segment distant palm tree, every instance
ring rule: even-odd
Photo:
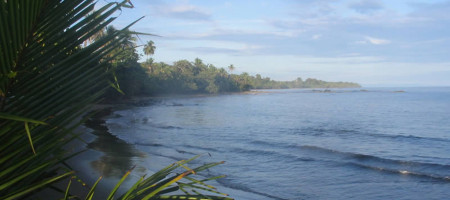
[[[228,69],[230,73],[235,70],[235,68],[233,64],[232,63],[229,67],[228,65]]]
[[[104,27],[103,27],[86,40],[84,42],[84,46],[85,48],[88,44],[92,44],[95,40],[96,41],[105,36],[105,32],[106,28]],[[87,14],[86,13],[86,18],[93,18],[95,19],[99,17],[101,15],[93,10],[92,11]],[[105,20],[102,20],[102,24],[104,21]]]
[[[150,42],[149,40],[145,46],[144,44],[144,54],[147,55],[147,60],[149,56],[150,54],[150,56],[154,54],[156,49],[156,46],[154,46],[154,43],[151,39]]]
[[[107,58],[111,58],[110,63],[116,63],[114,64],[121,63],[126,63],[131,60],[135,59],[139,59],[137,54],[134,50],[137,46],[136,47],[136,42],[137,38],[133,36],[134,32],[127,30],[129,29],[122,30],[124,31],[116,29],[113,25],[108,25],[110,26],[107,26],[102,37],[110,36],[115,35],[119,32],[122,32],[122,36],[123,36],[120,40],[120,45],[111,52],[110,54],[106,55]]]
[[[202,67],[204,65],[202,60],[199,58],[195,58],[194,62],[194,66],[198,67]]]
[[[145,46],[144,44],[144,54],[147,55],[147,60],[146,62],[148,66],[148,67],[149,70],[151,75],[153,72],[152,66],[151,66],[154,60],[152,58],[150,61],[149,56],[150,56],[154,54],[155,52],[156,46],[154,46],[154,43],[151,39],[150,42],[149,40]]]

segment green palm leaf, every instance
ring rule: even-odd
[[[90,17],[85,16],[94,9],[94,0],[35,0],[31,1],[15,0],[0,1],[0,127],[0,170],[2,178],[0,180],[0,198],[9,196],[15,198],[29,194],[59,179],[52,178],[52,174],[56,173],[61,167],[55,167],[69,157],[63,146],[75,138],[72,134],[71,122],[84,112],[88,105],[98,101],[108,86],[108,79],[112,76],[105,57],[121,44],[123,38],[127,36],[127,29],[120,30],[111,35],[102,38],[81,49],[81,44],[87,39],[110,24],[116,18],[110,17],[128,2],[110,3],[97,11]],[[41,180],[47,176],[49,181],[42,185]]]
[[[121,30],[109,30],[108,33],[87,45],[83,45],[100,31],[104,31],[115,18],[111,16],[123,7],[134,7],[129,0],[125,0],[119,3],[110,3],[94,12],[95,0],[0,0],[0,7],[0,199],[26,199],[43,189],[74,174],[64,161],[78,153],[66,151],[65,146],[79,136],[72,131],[80,124],[73,122],[87,111],[90,105],[100,101],[112,81],[119,90],[113,67],[110,62],[120,57],[120,49],[136,47],[130,35],[138,33],[127,30],[138,20]],[[197,194],[196,189],[222,194],[203,182],[210,179],[199,180],[191,178],[181,181],[186,177],[222,163],[211,163],[192,169],[185,165],[197,157],[175,163],[146,178],[143,177],[118,199],[159,199],[169,192],[180,189],[191,190]],[[129,174],[128,172],[111,192],[108,199],[113,199],[122,183]],[[71,181],[68,186],[59,190],[64,200],[72,197],[69,193]],[[92,199],[100,179],[99,178],[85,198]],[[179,174],[174,174],[174,170],[181,168],[187,169]]]

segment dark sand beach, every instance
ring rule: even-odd
[[[131,173],[119,189],[118,194],[123,193],[144,175],[148,176],[181,159],[187,159],[192,157],[192,155],[186,155],[182,152],[178,152],[180,155],[176,158],[174,158],[159,152],[148,153],[142,152],[133,144],[128,143],[110,133],[106,124],[107,119],[123,117],[113,113],[115,111],[132,107],[146,107],[159,101],[159,98],[140,98],[120,104],[96,105],[83,117],[89,117],[77,131],[83,134],[81,138],[83,141],[78,140],[73,142],[70,146],[71,150],[75,152],[83,150],[84,152],[69,160],[68,163],[76,172],[78,182],[73,180],[71,188],[72,193],[84,195],[88,193],[90,188],[100,176],[102,177],[93,199],[105,199],[109,193],[116,184],[128,170],[133,169]],[[221,192],[232,194],[232,197],[239,199],[248,199],[249,193],[234,189],[221,186],[216,183],[208,183],[220,188]],[[63,183],[61,188],[67,187],[67,183]]]
[[[77,182],[72,185],[74,193],[86,194],[90,188],[98,178],[102,177],[95,195],[96,199],[105,199],[106,195],[115,185],[126,172],[135,166],[132,160],[145,155],[138,151],[131,145],[121,140],[108,132],[108,128],[106,127],[104,118],[112,114],[113,105],[95,105],[91,111],[87,113],[84,117],[88,117],[83,126],[79,127],[77,131],[83,133],[81,137],[82,141],[74,141],[70,146],[74,152],[79,151],[85,151],[69,160],[68,163],[76,172],[77,178]],[[124,186],[127,186],[134,176],[125,182]],[[140,170],[137,166],[133,171],[135,173]]]
[[[82,140],[75,140],[67,147],[73,152],[84,151],[66,162],[76,171],[76,177],[73,181],[71,188],[72,193],[77,194],[84,195],[88,193],[92,185],[101,177],[101,180],[97,186],[98,187],[93,199],[106,199],[109,193],[119,181],[127,171],[132,170],[131,174],[126,178],[119,189],[119,194],[124,192],[134,184],[140,178],[145,175],[150,175],[165,167],[174,161],[163,156],[152,155],[152,160],[157,162],[143,162],[148,155],[136,149],[134,144],[130,144],[110,133],[105,123],[106,118],[122,117],[113,115],[114,110],[126,109],[133,106],[136,107],[148,106],[158,102],[158,98],[143,97],[145,98],[136,98],[112,104],[99,104],[93,105],[89,112],[79,119],[86,119],[82,126],[77,129],[76,133],[83,133],[80,138]],[[67,187],[67,183],[63,183],[61,188]]]

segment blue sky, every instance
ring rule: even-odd
[[[248,72],[253,75],[258,74],[277,80],[292,80],[298,77],[306,78],[310,77],[330,81],[348,81],[357,82],[365,86],[450,86],[450,0],[223,0],[131,0],[136,8],[124,10],[113,24],[119,28],[142,16],[147,16],[132,28],[137,31],[156,34],[163,37],[140,36],[141,43],[152,39],[157,47],[154,58],[157,62],[161,61],[169,63],[182,59],[193,60],[198,57],[206,63],[213,64],[218,67],[225,67],[233,63],[236,68],[235,73]],[[103,3],[108,0],[99,0]]]

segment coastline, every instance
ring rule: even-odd
[[[128,99],[124,99],[113,103],[101,104],[95,104],[83,115],[77,120],[87,119],[81,126],[77,128],[76,132],[83,133],[80,137],[82,141],[75,140],[67,146],[73,152],[84,151],[84,152],[68,160],[68,164],[76,171],[76,175],[79,179],[76,181],[81,183],[81,188],[76,189],[77,193],[86,194],[89,190],[89,186],[93,185],[98,178],[102,176],[103,180],[99,183],[100,191],[107,192],[114,187],[115,183],[131,168],[136,167],[133,171],[135,175],[126,182],[131,182],[131,179],[136,180],[142,175],[144,171],[143,166],[137,166],[137,161],[141,158],[145,158],[145,154],[137,149],[134,144],[129,144],[109,132],[105,124],[107,117],[121,117],[119,116],[113,116],[114,111],[134,107],[138,107],[149,106],[167,98],[180,98],[203,97],[222,95],[255,95],[271,93],[277,93],[277,90],[267,91],[272,89],[266,89],[262,90],[252,90],[244,92],[211,94],[195,94],[173,95],[148,96],[134,97]],[[162,164],[149,169],[148,164],[144,167],[151,171],[156,171],[166,166]],[[87,186],[82,186],[84,182]],[[304,88],[312,90],[312,88]]]
[[[365,87],[326,87],[328,88],[320,87],[306,87],[302,88],[280,88],[258,89],[252,89],[247,91],[231,92],[209,93],[194,93],[178,94],[174,93],[160,94],[156,94],[153,96],[137,96],[126,99],[122,99],[116,102],[109,102],[111,106],[143,106],[148,105],[152,103],[160,101],[160,99],[171,98],[197,97],[204,97],[226,95],[253,95],[271,93],[277,93],[281,90],[309,90],[313,91],[322,90],[338,90],[347,89],[364,90]]]
[[[76,151],[84,150],[84,152],[70,159],[67,163],[76,171],[77,181],[72,180],[71,193],[84,197],[88,193],[90,188],[100,176],[102,179],[97,186],[94,199],[106,199],[109,193],[114,187],[123,175],[129,170],[134,168],[132,172],[127,178],[118,190],[118,194],[122,194],[144,175],[150,175],[177,161],[178,158],[166,157],[165,155],[157,153],[146,153],[139,151],[135,144],[130,144],[111,134],[105,124],[108,118],[120,117],[113,114],[115,110],[125,109],[136,106],[148,106],[155,102],[155,98],[145,98],[138,98],[117,104],[105,104],[93,105],[91,109],[81,117],[89,116],[88,120],[80,126],[78,132],[84,132],[81,138],[83,141],[77,140],[70,144],[70,148]],[[232,198],[239,199],[250,199],[256,195],[242,190],[238,188],[226,187],[219,182],[208,183],[219,188],[221,192],[231,195]],[[188,159],[192,155],[184,155],[180,152],[182,159]],[[64,189],[67,187],[67,181],[60,186]],[[164,97],[167,98],[178,98],[176,97]],[[151,157],[151,162],[147,161]]]
[[[84,198],[89,192],[91,188],[101,175],[92,169],[90,163],[98,159],[102,156],[102,152],[101,152],[88,148],[88,144],[94,141],[99,137],[94,134],[94,130],[86,126],[84,122],[74,130],[74,134],[79,134],[78,139],[73,140],[64,147],[69,154],[78,154],[65,161],[65,162],[70,169],[75,172],[70,179],[71,183],[69,191],[69,194],[74,195],[80,198]],[[83,114],[73,121],[74,124],[86,119],[91,113],[98,111],[110,109],[114,105],[95,104],[90,106],[90,108]],[[63,198],[65,193],[49,189],[44,189],[33,196],[38,199],[45,199],[49,197],[58,197]],[[99,186],[101,189],[96,190],[94,197],[94,199],[105,199],[107,192],[106,188],[100,181]],[[58,190],[65,191],[69,183],[69,179],[64,179],[62,182],[58,182],[54,185]]]
[[[131,173],[120,186],[117,192],[119,194],[125,193],[131,186],[143,176],[147,174],[152,174],[173,163],[173,160],[162,155],[151,155],[152,159],[158,162],[146,163],[145,158],[150,156],[136,148],[135,144],[130,144],[110,133],[105,123],[108,118],[121,117],[113,115],[114,111],[135,107],[149,106],[159,101],[154,97],[141,97],[137,98],[129,99],[120,102],[108,104],[94,104],[84,115],[80,116],[79,120],[87,118],[81,126],[77,128],[76,133],[82,133],[79,140],[75,140],[68,144],[68,148],[72,153],[82,151],[82,153],[68,160],[67,163],[75,172],[76,177],[72,179],[72,183],[70,191],[77,196],[84,197],[97,180],[101,177],[101,181],[99,182],[93,199],[106,199],[109,193],[126,173],[132,169]],[[66,181],[59,187],[64,190],[67,185]]]
[[[75,172],[77,185],[73,180],[71,191],[77,195],[86,195],[89,191],[91,186],[101,177],[102,179],[98,184],[94,199],[105,199],[114,186],[127,171],[133,168],[133,163],[129,161],[134,157],[141,156],[137,150],[130,144],[128,144],[108,132],[108,128],[105,125],[105,118],[111,115],[116,106],[121,108],[122,104],[96,104],[79,119],[88,118],[76,131],[82,133],[81,140],[75,140],[68,146],[72,152],[85,151],[80,154],[68,160],[67,163]],[[128,177],[122,187],[122,191],[128,185],[133,178]]]
[[[93,199],[105,199],[114,186],[127,171],[134,168],[131,174],[117,192],[122,193],[128,188],[144,174],[151,174],[174,162],[173,158],[168,158],[163,155],[147,154],[140,151],[135,144],[130,144],[110,133],[105,123],[108,118],[120,117],[122,116],[114,115],[114,111],[125,109],[132,107],[147,107],[167,99],[176,98],[186,98],[205,97],[221,95],[257,95],[271,93],[278,93],[277,90],[270,91],[264,90],[254,90],[246,92],[213,94],[191,95],[175,95],[135,97],[108,104],[94,104],[84,115],[80,116],[79,120],[87,118],[85,122],[78,128],[76,132],[83,133],[80,138],[84,141],[77,140],[73,141],[69,146],[73,152],[84,151],[84,152],[72,158],[67,162],[76,172],[76,181],[72,180],[71,190],[74,194],[85,195],[89,192],[90,187],[96,182],[99,177],[102,177]],[[233,194],[234,197],[246,197],[247,193],[235,188],[221,188],[222,192]],[[142,162],[150,155],[153,160],[162,161],[149,163]],[[61,188],[68,184],[64,183]],[[315,91],[308,88],[308,90]]]

